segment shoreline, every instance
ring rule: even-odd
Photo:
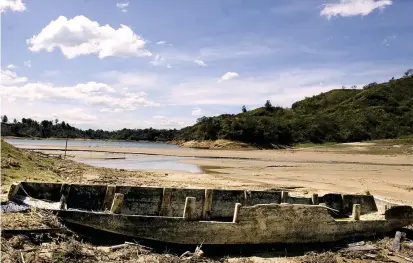
[[[222,159],[256,160],[277,161],[287,161],[294,160],[298,162],[317,161],[321,161],[325,163],[333,163],[367,164],[392,165],[413,166],[411,162],[412,155],[373,155],[365,154],[361,152],[357,154],[349,154],[342,152],[326,152],[306,149],[302,150],[298,149],[272,150],[250,150],[246,151],[242,150],[226,149],[219,150],[209,149],[199,149],[182,147],[172,148],[138,147],[97,146],[68,146],[67,151],[72,152],[81,151],[85,152],[129,154],[154,155],[201,158]],[[18,145],[17,147],[25,150],[48,151],[64,151],[66,148],[59,146],[35,145]]]
[[[391,156],[359,155],[347,154],[281,150],[257,150],[247,151],[223,150],[219,151],[213,150],[182,148],[167,149],[161,148],[139,148],[93,147],[71,147],[70,152],[75,158],[69,158],[76,161],[76,157],[92,158],[100,154],[110,152],[114,153],[192,157],[196,155],[195,159],[178,161],[183,163],[192,164],[204,167],[210,167],[209,172],[197,173],[191,173],[169,169],[162,169],[162,172],[152,169],[133,170],[137,172],[147,172],[152,174],[143,180],[158,185],[174,185],[182,187],[236,188],[257,189],[269,189],[293,187],[295,193],[320,193],[330,192],[358,194],[368,191],[375,195],[381,196],[392,201],[412,204],[413,185],[411,156]],[[62,147],[49,148],[36,147],[40,152],[62,152]],[[111,182],[117,178],[108,177]]]
[[[158,143],[171,144],[175,144],[173,143],[168,143],[171,141],[155,141],[141,140],[137,141],[133,140],[127,140],[107,139],[99,139],[79,138],[67,138],[70,142],[70,140],[75,141],[93,141],[122,142],[133,142],[140,143],[144,142],[149,143]],[[26,137],[6,136],[1,136],[2,139],[11,139],[28,140],[32,141],[51,140],[61,140],[65,142],[66,138],[54,137],[47,138],[37,137]]]
[[[170,148],[154,147],[150,148],[138,147],[110,147],[104,146],[98,147],[68,146],[68,151],[75,156],[71,160],[78,158],[92,158],[98,156],[104,156],[108,153],[118,154],[159,155],[177,157],[196,157],[192,160],[182,160],[181,163],[194,164],[204,167],[210,167],[209,171],[197,174],[163,168],[161,173],[150,169],[132,170],[124,169],[120,166],[115,169],[106,169],[104,178],[95,171],[104,171],[98,168],[89,171],[85,176],[89,182],[102,183],[118,183],[187,187],[230,188],[255,189],[272,189],[286,187],[294,187],[294,192],[301,193],[315,193],[332,192],[358,194],[368,191],[375,195],[379,195],[396,202],[412,203],[413,185],[411,155],[371,155],[362,153],[324,152],[315,149],[255,150],[220,150],[181,148]],[[19,145],[18,148],[25,148],[46,153],[60,153],[64,152],[64,147],[56,147],[32,145]],[[134,176],[122,179],[115,175],[121,171]]]

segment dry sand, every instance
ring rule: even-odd
[[[327,192],[352,193],[363,193],[367,191],[374,195],[393,201],[409,204],[413,205],[413,162],[412,155],[388,155],[352,154],[340,152],[332,152],[327,149],[324,151],[307,149],[283,150],[216,150],[181,148],[174,149],[156,148],[124,148],[102,147],[75,147],[71,146],[68,152],[75,160],[79,158],[100,158],[106,156],[105,152],[117,153],[123,157],[121,153],[195,157],[200,159],[181,161],[208,167],[208,172],[204,174],[194,174],[176,171],[158,171],[154,173],[154,178],[142,178],[143,182],[163,186],[200,187],[250,189],[266,189],[289,188],[298,193],[309,194],[316,192],[320,194]],[[54,149],[62,149],[58,147],[30,146],[20,146],[24,148],[34,148],[49,152]]]

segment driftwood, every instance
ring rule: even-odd
[[[184,252],[180,257],[181,258],[195,258],[202,257],[204,253],[201,249],[202,245],[202,244],[198,246],[197,246],[194,252],[193,253],[189,251]]]
[[[340,250],[340,252],[344,252],[357,251],[372,251],[379,250],[381,249],[377,247],[372,245],[361,245],[359,246],[353,246]]]
[[[361,242],[352,243],[348,244],[348,247],[362,246],[365,245],[365,241],[359,241]]]
[[[125,244],[136,246],[137,246],[144,249],[151,250],[152,250],[152,248],[145,246],[144,246],[140,244],[126,241]]]
[[[110,249],[108,250],[113,251],[124,248],[129,246],[129,244],[119,244],[121,245],[115,245],[108,248]]]
[[[20,251],[20,255],[21,261],[22,263],[26,263],[24,257],[23,253],[21,252]]]
[[[388,255],[386,257],[393,262],[413,262],[413,258],[410,257],[406,255],[400,253],[394,252],[389,251]],[[400,260],[401,258],[402,260],[402,261]]]
[[[410,262],[413,262],[413,258],[403,254],[399,253],[394,253],[394,255],[403,259]]]
[[[126,241],[124,244],[115,245],[110,247],[109,248],[110,251],[114,251],[120,249],[130,246],[136,246],[144,249],[151,250],[152,250],[151,248],[141,245],[137,243],[129,242]]]
[[[401,248],[401,244],[402,232],[398,231],[397,231],[395,235],[395,237],[393,241],[392,250],[396,252],[399,252]]]

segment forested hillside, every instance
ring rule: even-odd
[[[20,121],[14,120],[11,123],[7,118],[8,124],[2,116],[1,133],[2,136],[28,137],[53,138],[76,138],[95,139],[130,140],[138,141],[140,140],[153,141],[169,141],[175,138],[178,131],[175,129],[171,130],[163,129],[159,130],[150,128],[148,129],[124,129],[116,131],[105,131],[100,129],[96,130],[89,129],[87,130],[82,130],[74,127],[64,121],[60,122],[58,120],[52,121],[44,120],[40,122],[29,118],[28,119],[24,118]]]
[[[235,115],[223,115],[215,117],[202,117],[194,126],[183,128],[177,138],[184,140],[204,140],[227,139],[262,145],[289,145],[297,143],[308,142],[320,143],[325,142],[345,142],[392,138],[413,134],[413,76],[409,75],[399,79],[394,79],[382,84],[372,83],[360,89],[347,89],[333,90],[294,103],[291,108],[273,107],[269,101],[261,108],[249,111],[244,108],[242,113]]]
[[[332,90],[294,103],[291,108],[274,107],[268,100],[263,107],[248,111],[243,106],[241,114],[226,114],[215,117],[201,117],[195,125],[178,130],[136,129],[123,129],[118,131],[88,130],[80,130],[64,122],[52,121],[45,120],[40,123],[31,119],[8,121],[3,115],[1,134],[5,136],[32,137],[60,137],[100,139],[137,140],[162,141],[177,140],[209,140],[224,139],[244,142],[261,146],[282,145],[289,145],[306,142],[320,143],[325,142],[345,142],[392,138],[413,134],[413,74],[406,74],[403,78],[393,79],[388,82],[379,84],[372,83],[360,89],[348,89]]]

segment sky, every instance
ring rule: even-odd
[[[230,113],[239,113],[243,104],[249,109],[260,107],[269,99],[276,106],[289,107],[296,101],[333,89],[355,85],[359,88],[371,82],[382,82],[401,75],[408,69],[413,67],[413,22],[411,18],[413,0],[201,0],[138,0],[134,1],[98,0],[0,0],[1,22],[1,115],[6,114],[10,120],[27,118],[65,121],[79,128],[115,130],[125,128],[179,128],[194,124],[199,117]]]

